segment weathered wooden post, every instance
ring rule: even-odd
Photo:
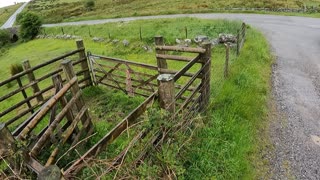
[[[140,25],[139,33],[140,41],[142,41],[142,27]]]
[[[29,60],[24,60],[22,64],[25,71],[26,71],[32,68],[31,67]],[[27,75],[30,83],[34,83],[35,81],[35,76],[33,72],[34,71],[30,71]],[[35,94],[39,92],[40,92],[40,87],[39,89],[38,83],[36,83],[32,85],[34,95]],[[42,102],[44,99],[42,95],[43,94],[39,94],[37,97],[37,101],[40,102]]]
[[[79,49],[84,49],[79,52],[79,59],[81,60],[85,59],[81,64],[82,70],[85,70],[84,74],[84,78],[88,80],[85,81],[85,85],[92,85],[92,80],[90,74],[90,70],[88,64],[88,60],[85,52],[85,48],[84,46],[83,39],[82,41],[81,39],[76,41],[77,47]]]
[[[19,76],[16,80],[17,80],[18,84],[21,89],[21,92],[25,100],[28,100],[26,102],[27,105],[30,110],[31,108],[30,112],[33,113],[34,113],[33,107],[32,106],[30,102],[31,101],[26,99],[28,99],[27,93],[26,92],[24,88],[21,80]]]
[[[87,53],[87,59],[89,62],[90,69],[92,77],[92,84],[94,85],[98,85],[96,78],[95,70],[94,68],[93,59],[91,59],[92,54],[89,50]]]
[[[0,123],[0,162],[3,160],[7,161],[9,163],[6,165],[9,165],[15,175],[19,175],[21,159],[19,158],[22,158],[17,155],[14,155],[18,152],[18,148],[16,142],[14,138],[6,126],[2,123]]]
[[[229,72],[229,65],[230,51],[230,47],[229,43],[225,43],[224,46],[225,44],[226,52],[226,58],[224,72],[224,78],[227,78],[229,73],[228,70]]]
[[[176,112],[175,111],[175,94],[174,79],[174,75],[168,74],[161,74],[157,77],[159,89],[158,88],[159,94],[159,99],[160,107],[167,110],[172,113]]]
[[[69,81],[74,77],[76,77],[75,72],[74,72],[72,63],[70,60],[66,60],[62,62],[62,67],[66,77],[66,80]],[[89,121],[87,128],[86,126],[87,132],[88,134],[93,133],[90,131],[94,130],[90,127],[93,127],[88,111],[85,111],[85,112],[81,119],[82,124],[85,125],[87,120],[88,121]],[[84,100],[81,95],[75,104],[79,112],[80,110],[81,112],[82,107],[86,105],[85,104]],[[77,81],[70,89],[73,96],[76,96],[79,91],[81,91],[79,85]],[[81,133],[77,134],[80,136]]]
[[[237,56],[239,56],[240,52],[240,32],[238,29],[237,34],[237,47],[236,45],[237,49]]]
[[[159,74],[161,74],[160,71],[161,73],[161,69],[167,69],[168,67],[166,60],[166,59],[161,58],[157,58],[157,63]],[[155,42],[156,46],[164,46],[164,40],[162,36],[156,36],[155,38]],[[156,53],[159,54],[165,54],[165,51],[160,50],[156,50]]]
[[[200,97],[201,102],[199,102],[200,104],[200,111],[204,110],[208,105],[209,104],[210,94],[210,88],[211,70],[211,43],[208,42],[201,45],[206,50],[205,53],[202,54],[202,67],[205,66],[203,70],[203,75],[201,83],[202,88],[201,93],[201,99]]]

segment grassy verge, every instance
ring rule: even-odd
[[[121,17],[140,16],[152,15],[190,13],[199,13],[218,12],[213,9],[231,7],[256,8],[262,7],[269,8],[295,8],[302,7],[303,4],[315,6],[315,7],[319,6],[320,1],[316,0],[304,1],[303,3],[299,3],[299,1],[291,0],[274,0],[264,1],[260,0],[256,1],[243,1],[235,0],[227,1],[223,0],[207,1],[202,1],[188,0],[184,1],[176,0],[155,0],[151,1],[145,0],[141,0],[137,1],[133,0],[118,1],[110,0],[95,0],[95,5],[92,10],[89,11],[86,7],[86,1],[62,0],[50,1],[52,2],[41,0],[35,0],[28,5],[28,9],[41,14],[44,19],[45,23],[54,23],[66,21],[74,21],[94,19],[113,18]],[[295,15],[306,15],[304,14],[296,13]],[[313,16],[319,17],[319,14],[314,14]],[[286,13],[279,13],[285,15],[291,15]]]
[[[0,9],[0,26],[2,26],[9,18],[22,4],[23,3],[19,3],[15,5],[14,5],[1,8]]]
[[[131,176],[148,178],[152,179],[161,177],[165,177],[163,173],[165,168],[170,168],[180,179],[254,179],[258,176],[257,172],[265,166],[258,163],[264,161],[260,154],[261,149],[264,145],[260,139],[261,130],[265,130],[266,119],[268,110],[267,105],[270,89],[269,83],[271,72],[271,58],[268,45],[263,35],[256,30],[249,28],[246,42],[239,58],[231,60],[231,73],[228,79],[223,79],[223,71],[225,51],[223,46],[218,46],[213,49],[211,93],[211,103],[208,111],[204,114],[204,118],[197,119],[191,128],[192,132],[174,134],[176,143],[165,145],[151,157],[153,162],[150,166],[148,163],[143,164],[134,172],[130,172]],[[203,20],[184,18],[182,19],[142,21],[123,23],[114,23],[103,25],[91,26],[89,30],[97,36],[106,38],[106,41],[97,43],[92,41],[88,31],[88,25],[75,28],[66,26],[65,31],[70,32],[76,31],[76,35],[81,35],[85,40],[86,48],[94,53],[134,60],[151,64],[155,64],[155,52],[146,51],[141,47],[146,45],[152,47],[152,37],[157,34],[161,34],[166,38],[166,42],[173,43],[177,37],[184,38],[184,28],[186,23],[190,29],[190,38],[201,33],[215,38],[220,32],[235,33],[240,23],[218,20]],[[45,59],[70,50],[75,46],[74,41],[69,40],[39,39],[12,47],[0,57],[1,67],[5,68],[9,62],[18,61],[27,58],[34,64],[41,62]],[[121,40],[126,39],[130,41],[130,45],[126,48],[120,42],[114,44],[108,36],[108,31],[115,38]],[[104,114],[104,108],[100,109],[97,105],[95,118],[100,118],[101,112],[106,119],[110,114]],[[142,24],[144,28],[144,36],[143,41],[139,41],[139,28]],[[97,94],[94,89],[89,89],[86,93],[89,99]],[[54,34],[60,32],[59,28],[49,28],[45,32]],[[108,105],[109,98],[102,99],[101,103]],[[128,106],[125,99],[121,99],[122,106]],[[114,174],[104,175],[106,179],[114,177]],[[88,176],[90,172],[85,171],[83,175]],[[97,128],[104,129],[104,123]],[[123,148],[123,144],[116,144]],[[138,101],[132,102],[135,106]],[[114,145],[111,150],[115,149]],[[51,53],[43,53],[49,51]],[[118,109],[114,111],[122,111]]]

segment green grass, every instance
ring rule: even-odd
[[[154,154],[160,163],[147,167],[143,164],[133,175],[138,177],[153,178],[161,177],[161,164],[165,164],[175,170],[180,179],[255,179],[259,177],[258,171],[266,166],[258,162],[265,162],[260,153],[266,143],[260,140],[261,131],[265,131],[266,120],[268,111],[267,104],[269,99],[271,70],[271,58],[268,45],[262,34],[255,29],[249,28],[247,39],[238,59],[231,59],[231,73],[228,79],[223,79],[223,71],[225,51],[223,45],[213,48],[212,63],[211,104],[203,119],[196,121],[198,128],[194,130],[191,140],[186,144],[181,152],[177,155],[177,149],[181,144],[175,143],[171,146],[164,146],[162,151]],[[184,26],[189,28],[189,38],[199,34],[215,37],[222,32],[235,33],[241,23],[219,20],[203,20],[187,18],[182,19],[156,20],[151,20],[120,23],[111,23],[103,25],[90,26],[90,32],[96,36],[107,38],[105,43],[94,43],[88,33],[89,26],[69,27],[64,27],[65,33],[80,35],[84,38],[85,47],[94,53],[137,61],[156,65],[155,52],[145,52],[141,46],[146,45],[153,47],[152,38],[159,33],[164,36],[169,44],[174,42],[176,38],[184,38]],[[35,65],[62,53],[74,49],[76,43],[72,40],[39,39],[24,43],[15,45],[0,56],[1,77],[7,77],[7,68],[10,63],[18,62],[24,59],[29,59]],[[113,98],[103,92],[104,98],[96,104],[98,99],[92,98],[94,107],[90,111],[96,119],[115,119],[112,114],[104,114],[104,109],[108,109],[110,105],[118,103]],[[119,95],[115,95],[116,99],[121,99],[119,106],[115,106],[114,111],[121,111],[121,107],[134,106],[141,101],[138,100],[128,104],[128,99]],[[103,91],[90,89],[85,91],[86,98],[96,97]],[[114,143],[110,149],[119,152],[119,147],[123,148],[126,139]],[[47,28],[46,34],[60,34],[61,28]],[[109,32],[113,39],[119,39],[120,43],[116,44],[109,42]],[[129,47],[124,47],[121,42],[124,38],[130,41]],[[143,32],[143,41],[139,41],[139,29],[141,25]],[[103,129],[112,127],[101,122],[97,127]],[[189,136],[181,134],[181,139],[189,139]],[[91,174],[85,170],[84,175]],[[121,113],[121,117],[129,111]],[[170,66],[180,66],[174,63]],[[109,155],[109,151],[104,152]]]
[[[9,18],[23,3],[18,3],[18,4],[5,7],[0,8],[0,26],[2,26]]]
[[[298,2],[294,0],[271,0],[265,1],[261,0],[255,1],[251,0],[249,1],[231,0],[227,1],[223,0],[207,1],[183,0],[185,1],[177,0],[155,0],[151,1],[147,0],[126,0],[122,1],[106,0],[95,0],[95,8],[91,11],[86,11],[85,4],[86,0],[77,1],[73,0],[58,0],[50,2],[45,0],[35,0],[28,5],[28,9],[40,14],[44,19],[44,23],[54,23],[66,21],[75,21],[93,19],[112,18],[136,16],[156,15],[165,14],[205,13],[212,12],[217,12],[217,8],[240,8],[244,7],[251,8],[297,8],[302,5],[295,2]],[[319,0],[310,0],[303,2],[308,5],[319,6],[320,2]],[[301,13],[293,13],[296,15],[305,15]],[[319,17],[319,13],[313,16]],[[288,13],[279,13],[285,15]]]

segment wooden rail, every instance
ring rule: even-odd
[[[75,171],[79,170],[84,161],[89,160],[89,158],[96,156],[99,152],[103,151],[107,145],[111,143],[120,135],[127,129],[132,125],[137,122],[138,118],[139,117],[145,112],[147,108],[154,100],[156,98],[157,92],[155,92],[150,96],[134,110],[125,118],[109,132],[97,143],[88,151],[70,166],[63,174],[67,176],[71,174]]]
[[[149,97],[153,93],[157,87],[156,77],[158,76],[158,68],[157,66],[120,59],[95,55],[89,53],[88,58],[90,62],[92,76],[95,84],[99,85],[99,84],[116,89],[120,90],[127,94],[131,96],[135,95],[140,95],[145,97]]]
[[[16,99],[16,102],[8,107],[0,111],[0,118],[7,126],[12,124],[27,114],[32,113],[47,100],[53,93],[54,86],[45,82],[54,75],[62,72],[62,67],[57,67],[56,63],[65,59],[73,57],[75,55],[79,54],[79,59],[72,62],[73,66],[82,65],[77,69],[81,69],[75,74],[80,78],[79,83],[81,83],[81,87],[85,87],[92,84],[89,67],[85,53],[85,49],[82,40],[78,40],[77,45],[78,49],[65,54],[47,61],[43,63],[32,67],[29,61],[27,60],[23,62],[24,71],[20,72],[5,80],[0,82],[0,88],[6,88],[5,85],[14,81],[17,81],[19,86],[18,88],[12,90],[8,90],[0,96],[0,103],[4,102],[10,98]],[[19,113],[13,115],[13,111],[17,110],[19,107]],[[44,68],[52,68],[46,72],[41,70]],[[33,94],[29,96],[29,89],[32,89]],[[22,79],[26,76],[28,78],[28,82]],[[23,95],[23,99],[21,100],[20,94],[21,93]],[[25,104],[28,107],[24,107]],[[2,105],[5,107],[5,104]]]

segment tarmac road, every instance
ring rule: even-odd
[[[18,8],[16,12],[12,15],[11,16],[2,26],[1,29],[11,28],[14,24],[16,20],[17,15],[22,12],[22,11],[26,6],[29,2],[24,3],[20,8]]]
[[[93,24],[100,24],[109,22],[126,21],[141,19],[162,18],[191,17],[210,19],[224,18],[229,19],[237,19],[242,20],[251,25],[260,29],[265,34],[271,45],[272,50],[276,57],[276,61],[273,70],[273,76],[272,80],[273,90],[273,94],[279,113],[277,117],[271,125],[270,136],[275,149],[275,152],[271,159],[273,170],[273,175],[272,179],[287,179],[293,176],[298,179],[320,179],[320,76],[320,19],[313,18],[246,14],[188,14],[186,15],[173,15],[138,17],[75,22],[44,25],[47,27],[53,26]]]

